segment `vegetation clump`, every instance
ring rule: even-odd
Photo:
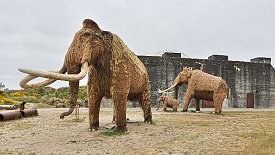
[[[35,103],[45,103],[49,105],[53,105],[54,106],[59,103],[63,103],[66,105],[68,105],[70,101],[70,94],[69,87],[63,87],[55,89],[56,88],[49,87],[45,87],[33,89],[29,89],[13,90],[5,89],[4,90],[5,86],[3,83],[0,83],[0,104],[19,104],[24,101],[26,102]],[[86,94],[87,90],[87,86],[80,86],[79,90],[78,99],[80,106],[84,106],[84,101],[88,99]]]

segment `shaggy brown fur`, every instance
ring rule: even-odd
[[[150,85],[146,69],[142,63],[137,57],[123,42],[118,36],[109,32],[101,30],[94,21],[87,19],[83,21],[83,28],[78,32],[77,32],[71,45],[66,55],[64,63],[69,73],[79,73],[82,62],[89,62],[88,83],[89,118],[90,125],[90,129],[98,129],[99,125],[99,116],[100,104],[103,97],[109,98],[113,98],[117,129],[120,131],[127,131],[126,124],[126,108],[127,100],[135,101],[139,101],[144,113],[144,118],[146,123],[152,123],[152,118],[150,102]],[[78,90],[78,81],[70,82],[71,93],[72,95],[71,102],[71,107],[75,107]]]
[[[122,132],[127,131],[126,124],[126,108],[127,100],[139,102],[144,112],[144,123],[152,123],[152,118],[150,102],[150,85],[146,68],[133,52],[128,48],[118,36],[107,31],[102,31],[95,22],[89,19],[85,19],[83,22],[83,26],[81,30],[76,33],[65,57],[64,64],[59,73],[78,74],[81,72],[81,77],[83,77],[82,73],[85,73],[86,66],[88,65],[88,90],[89,114],[90,130],[98,129],[99,125],[99,116],[100,104],[103,97],[112,98],[114,103],[114,107],[115,121],[117,126],[117,130]],[[61,114],[60,117],[61,118],[72,113],[76,105],[79,86],[79,78],[69,78],[67,77],[75,77],[73,74],[69,76],[62,76],[67,78],[61,78],[69,81],[71,96],[71,102],[69,111]],[[31,88],[39,86],[45,86],[55,81],[53,78],[36,84],[27,85],[26,83],[43,73],[33,74],[33,71],[29,72],[24,71],[24,69],[18,70],[30,74],[23,79],[20,83],[24,88]],[[46,77],[55,78],[59,79],[59,74],[55,74],[55,76],[48,76],[44,74],[39,76]],[[83,65],[85,69],[82,71]]]
[[[166,111],[166,107],[169,107],[173,109],[173,111],[177,111],[177,109],[179,105],[179,101],[175,99],[171,98],[168,96],[164,94],[163,95],[159,97],[158,102],[158,107],[157,111],[158,110],[161,102],[163,102],[164,107],[163,110]]]
[[[179,86],[185,83],[188,83],[188,87],[186,91],[183,111],[187,111],[190,102],[192,98],[196,98],[196,106],[200,106],[198,104],[198,100],[204,99],[209,101],[213,101],[214,102],[215,110],[216,113],[221,113],[223,101],[228,93],[229,89],[227,84],[222,78],[205,73],[203,71],[199,70],[194,70],[194,71],[189,68],[184,68],[182,72],[180,72],[174,81],[174,84],[178,84],[175,88],[175,95],[177,99],[178,94],[178,90]],[[200,107],[196,107],[197,110]]]

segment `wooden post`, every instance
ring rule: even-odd
[[[77,102],[75,110],[76,111],[75,116],[76,114],[76,120],[79,120],[79,104]]]

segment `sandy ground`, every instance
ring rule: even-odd
[[[82,154],[86,155],[93,154],[173,154],[257,154],[275,154],[275,109],[266,109],[262,110],[248,109],[224,109],[223,115],[219,115],[209,114],[214,109],[201,109],[202,113],[185,112],[165,112],[152,109],[154,123],[150,125],[143,123],[143,114],[140,108],[127,108],[127,116],[132,122],[127,125],[129,132],[128,134],[108,136],[102,134],[109,129],[103,129],[93,132],[88,132],[88,109],[80,108],[80,120],[75,120],[75,115],[71,115],[62,120],[59,119],[59,115],[68,109],[38,109],[38,116],[5,122],[0,122],[0,154]],[[106,128],[112,127],[112,108],[102,108],[100,114],[100,128]]]

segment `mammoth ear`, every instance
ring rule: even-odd
[[[182,72],[183,72],[184,76],[188,77],[187,78],[191,76],[191,71],[192,71],[189,67],[185,67]]]
[[[111,44],[113,39],[113,34],[111,32],[107,31],[102,31],[101,33],[104,39],[107,44]]]
[[[190,68],[188,68],[186,73],[188,74],[186,76],[189,78],[191,75],[192,69]]]

